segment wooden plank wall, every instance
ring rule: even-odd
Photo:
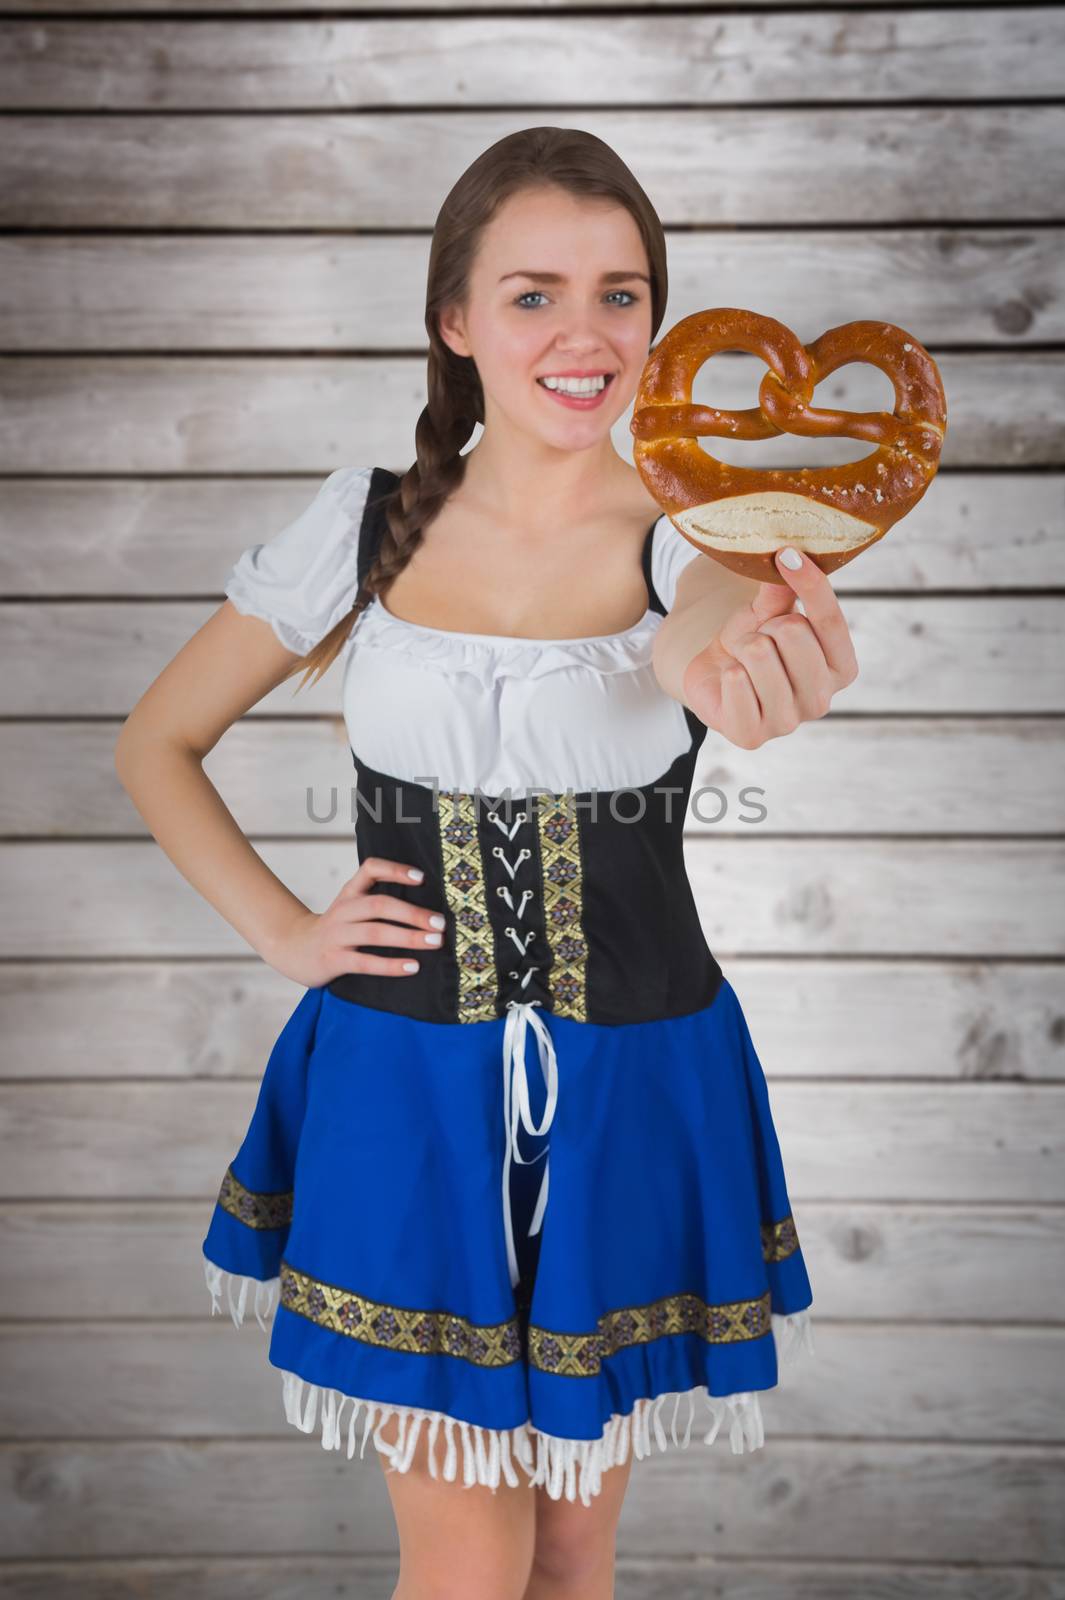
[[[260,1329],[209,1318],[199,1247],[222,1172],[248,1122],[268,1048],[297,997],[180,878],[141,825],[111,767],[119,721],[148,682],[214,607],[238,551],[282,526],[337,464],[408,464],[424,380],[423,292],[430,228],[444,192],[479,150],[513,128],[544,122],[587,127],[615,145],[652,196],[670,235],[671,295],[665,326],[708,304],[751,305],[810,337],[849,317],[884,317],[913,329],[941,362],[951,413],[941,475],[910,519],[834,580],[856,639],[862,674],[828,718],[751,754],[709,736],[697,781],[725,794],[689,820],[688,859],[709,940],[743,999],[765,1066],[814,1289],[818,1352],[766,1399],[767,1449],[740,1458],[694,1446],[637,1464],[619,1531],[619,1596],[1040,1600],[1065,1595],[1063,1148],[1062,586],[1065,579],[1065,117],[1061,5],[571,5],[316,4],[285,0],[29,0],[0,24],[0,349],[4,615],[0,662],[5,917],[0,928],[3,1027],[0,1591],[8,1600],[391,1595],[396,1551],[382,1473],[288,1429]],[[354,864],[348,823],[309,821],[304,789],[351,785],[334,679],[297,698],[284,686],[230,732],[207,768],[266,859],[311,904],[323,904]],[[750,405],[760,372],[746,357],[722,356],[697,393]],[[832,404],[890,404],[883,375],[852,366],[825,384]],[[864,452],[788,455],[776,443],[761,465],[851,459]],[[752,824],[744,786],[761,788],[766,818]]]

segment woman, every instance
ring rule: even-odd
[[[612,446],[611,426],[628,411],[667,299],[664,235],[645,193],[611,149],[582,131],[535,127],[499,140],[456,183],[436,220],[427,279],[428,403],[416,425],[416,462],[402,477],[366,465],[332,472],[300,518],[236,562],[221,606],[142,697],[121,732],[115,765],[155,837],[185,876],[274,968],[306,989],[273,1048],[246,1138],[224,1177],[203,1249],[214,1309],[225,1291],[238,1324],[251,1291],[260,1325],[278,1304],[269,1344],[290,1421],[351,1455],[370,1435],[386,1470],[402,1548],[398,1598],[611,1595],[616,1522],[634,1455],[688,1442],[697,1400],[738,1452],[764,1442],[758,1392],[777,1383],[777,1357],[810,1340],[811,1291],[791,1212],[763,1074],[736,995],[706,945],[683,862],[682,833],[698,749],[708,730],[747,750],[819,716],[857,673],[850,636],[828,580],[799,552],[777,554],[784,585],[757,584],[697,556]],[[322,913],[308,908],[272,874],[242,835],[200,765],[225,730],[278,683],[343,659],[343,709],[356,768],[358,869]],[[669,1436],[658,1414],[674,1396]]]

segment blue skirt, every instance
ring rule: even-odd
[[[225,1291],[234,1322],[241,1324],[250,1291],[261,1327],[273,1316],[268,1360],[281,1371],[285,1418],[309,1433],[319,1416],[324,1447],[340,1448],[346,1419],[348,1456],[355,1454],[357,1417],[393,1470],[408,1470],[422,1425],[429,1426],[429,1470],[437,1477],[437,1434],[445,1430],[444,1478],[489,1485],[529,1483],[590,1505],[609,1466],[668,1445],[659,1411],[672,1396],[671,1441],[688,1445],[696,1398],[710,1409],[709,1445],[725,1419],[736,1454],[765,1442],[758,1392],[778,1383],[778,1359],[812,1347],[810,1284],[791,1211],[765,1078],[734,988],[723,978],[711,1004],[701,1011],[657,1021],[605,1027],[527,1006],[476,1024],[423,1022],[307,989],[271,1051],[248,1131],[221,1184],[202,1251],[215,1312]],[[680,1399],[689,1401],[686,1432],[677,1438]],[[381,1427],[395,1413],[397,1440],[384,1441]]]

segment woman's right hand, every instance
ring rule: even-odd
[[[382,857],[368,857],[339,891],[331,905],[321,914],[306,910],[270,957],[271,966],[307,988],[321,987],[342,974],[353,973],[401,977],[411,976],[419,967],[418,952],[442,947],[446,916],[385,893],[370,892],[375,882],[422,882],[424,875],[420,869]],[[411,957],[385,957],[371,953],[362,947],[376,945],[410,948]]]

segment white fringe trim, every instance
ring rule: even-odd
[[[255,1291],[254,1311],[257,1320],[263,1331],[279,1300],[280,1276],[265,1281],[231,1274],[204,1256],[205,1279],[212,1301],[212,1316],[220,1310],[224,1282],[232,1321],[238,1328],[242,1325],[249,1291],[253,1284]],[[240,1286],[235,1300],[234,1285]]]
[[[428,1420],[428,1460],[431,1477],[439,1479],[435,1442],[442,1422],[447,1440],[442,1476],[447,1481],[456,1481],[458,1462],[455,1429],[461,1434],[463,1487],[479,1484],[497,1490],[502,1477],[513,1488],[521,1483],[513,1467],[516,1459],[532,1486],[543,1486],[552,1499],[579,1499],[587,1506],[600,1491],[603,1472],[626,1461],[630,1444],[635,1459],[651,1455],[654,1443],[664,1452],[670,1439],[677,1448],[688,1448],[697,1397],[704,1399],[714,1421],[702,1442],[713,1444],[727,1415],[731,1414],[728,1436],[733,1454],[763,1447],[765,1436],[758,1390],[723,1396],[711,1395],[704,1384],[676,1394],[668,1439],[659,1414],[670,1393],[636,1400],[632,1413],[612,1415],[598,1440],[573,1440],[547,1434],[527,1422],[510,1430],[493,1430],[438,1412],[362,1399],[310,1383],[294,1373],[282,1370],[282,1391],[285,1419],[305,1433],[313,1432],[319,1407],[323,1449],[341,1448],[341,1413],[349,1399],[353,1406],[347,1429],[347,1458],[352,1459],[356,1449],[355,1426],[360,1407],[366,1407],[360,1459],[372,1432],[376,1449],[392,1463],[386,1471],[409,1471],[423,1421]],[[205,1276],[212,1298],[212,1315],[219,1310],[224,1280],[229,1279],[227,1297],[234,1325],[242,1325],[250,1285],[255,1284],[255,1315],[263,1328],[278,1299],[279,1278],[263,1281],[230,1275],[205,1258]],[[803,1350],[815,1354],[810,1309],[770,1316],[779,1362],[790,1362]],[[401,1419],[395,1444],[380,1437],[383,1425],[393,1414]],[[688,1399],[689,1413],[683,1438],[678,1440],[676,1422],[681,1399]],[[233,1282],[241,1285],[234,1299]]]

